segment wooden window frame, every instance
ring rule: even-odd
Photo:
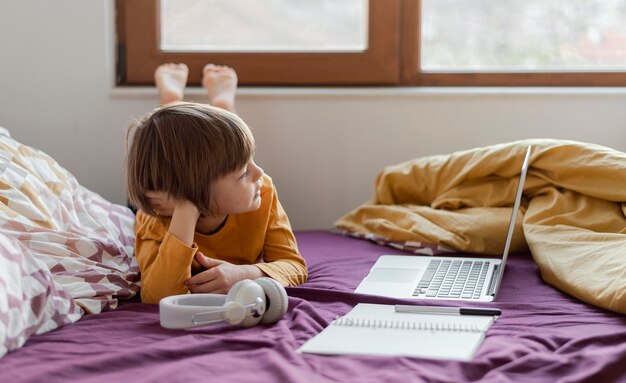
[[[318,86],[322,85],[337,86],[377,85],[394,86],[626,86],[626,72],[518,72],[436,73],[419,71],[420,18],[421,0],[370,0],[368,32],[369,39],[367,51],[348,53],[262,53],[202,52],[164,52],[158,48],[158,9],[157,0],[116,0],[118,45],[118,85],[154,85],[153,74],[155,67],[166,62],[184,62],[190,67],[189,84],[200,85],[202,67],[209,62],[231,66],[237,69],[240,85],[275,85],[282,86],[301,85]]]
[[[214,63],[228,65],[236,69],[240,85],[350,85],[367,84],[388,85],[397,83],[399,76],[398,50],[399,30],[399,0],[370,0],[368,49],[363,52],[345,53],[262,53],[198,52],[164,52],[158,48],[158,5],[156,0],[117,0],[116,4],[118,20],[118,39],[121,64],[118,68],[120,84],[139,85],[154,84],[153,73],[157,66],[166,62],[184,62],[190,67],[189,84],[200,84],[202,67],[208,63]]]
[[[525,72],[507,72],[437,73],[421,72],[416,69],[420,67],[419,49],[420,43],[420,31],[419,24],[421,8],[421,0],[403,0],[402,5],[402,28],[400,34],[402,38],[402,85],[423,86],[565,86],[626,86],[626,72],[543,72],[539,71]]]

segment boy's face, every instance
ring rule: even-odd
[[[241,214],[257,210],[261,205],[260,191],[262,183],[261,178],[264,173],[263,169],[254,163],[252,157],[245,166],[241,169],[231,173],[215,181],[212,193],[212,210],[217,214]]]

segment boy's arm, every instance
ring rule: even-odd
[[[269,216],[263,249],[263,255],[265,263],[254,264],[264,272],[264,273],[277,280],[286,286],[294,286],[302,284],[307,281],[308,273],[305,260],[300,254],[298,250],[295,236],[291,228],[288,217],[281,205],[277,197],[276,191],[273,188],[272,192],[271,205],[269,211]]]
[[[197,248],[193,243],[193,237],[195,230],[196,215],[192,209],[175,209],[167,231],[162,223],[156,223],[154,218],[149,217],[142,213],[138,215],[138,229],[136,239],[136,256],[140,267],[142,287],[141,294],[143,303],[156,303],[165,296],[188,293],[188,288],[184,285],[184,281],[191,277],[191,266]]]
[[[198,208],[191,202],[185,199],[177,199],[162,191],[149,191],[147,195],[150,206],[156,214],[162,217],[171,217],[170,223],[168,231],[173,234],[184,243],[189,246],[192,246],[196,226],[200,215]]]
[[[190,247],[192,246],[194,237],[195,229],[200,214],[196,206],[187,200],[177,203],[174,209],[168,230],[172,234],[178,238],[181,242]]]

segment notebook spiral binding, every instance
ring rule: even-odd
[[[471,332],[481,332],[481,329],[475,325],[459,323],[443,323],[422,321],[388,320],[364,318],[354,318],[338,317],[330,323],[331,325],[351,327],[362,327],[388,329],[401,329],[429,331],[435,332],[438,331]]]

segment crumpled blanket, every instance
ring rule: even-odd
[[[110,202],[81,186],[71,174],[45,153],[22,144],[11,138],[7,130],[0,127],[0,357],[8,351],[18,348],[33,334],[39,334],[76,321],[85,313],[96,313],[116,307],[119,299],[132,298],[138,291],[138,269],[134,256],[134,214],[127,208]]]
[[[336,221],[337,227],[356,236],[377,238],[396,243],[416,242],[429,243],[463,252],[481,254],[502,254],[507,230],[526,147],[533,146],[528,175],[524,186],[522,206],[518,214],[511,252],[530,251],[546,282],[583,301],[607,309],[626,314],[626,154],[603,146],[573,141],[546,139],[532,139],[461,151],[446,155],[428,156],[385,168],[376,178],[374,198]]]

